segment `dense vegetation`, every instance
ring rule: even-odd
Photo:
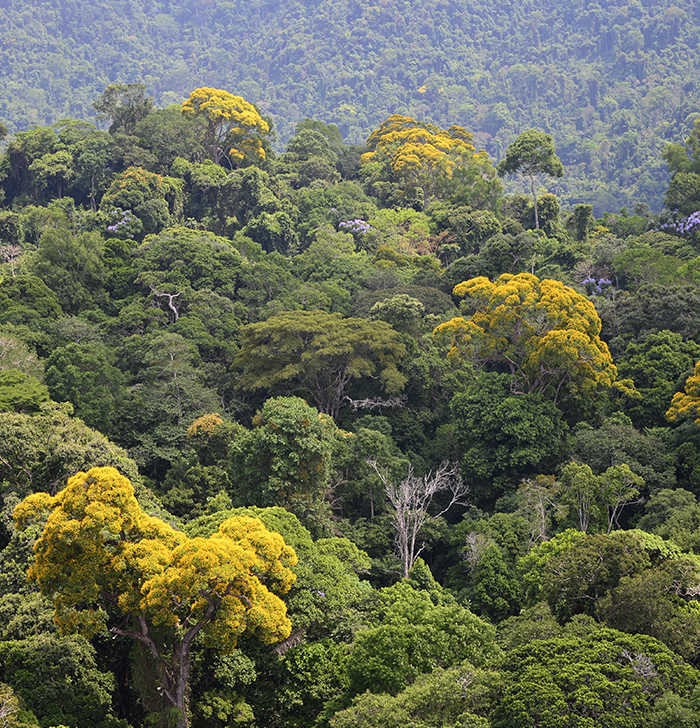
[[[91,120],[93,99],[110,82],[145,82],[161,106],[180,102],[196,86],[228,87],[256,104],[274,120],[282,146],[293,135],[295,124],[308,116],[338,125],[346,142],[361,143],[380,122],[396,111],[443,126],[456,123],[477,132],[477,143],[499,161],[507,145],[525,128],[537,127],[555,135],[567,176],[551,190],[568,206],[593,203],[596,215],[646,203],[658,214],[668,179],[660,148],[687,135],[700,105],[699,9],[691,0],[635,0],[629,3],[531,2],[424,0],[414,2],[350,0],[275,2],[264,1],[170,0],[96,0],[88,4],[67,0],[8,0],[0,10],[0,117],[14,132],[68,117]]]
[[[534,176],[533,194],[505,195],[496,166],[465,128],[394,114],[378,124],[362,147],[344,145],[339,128],[310,118],[298,124],[283,153],[274,154],[267,116],[243,98],[208,86],[194,90],[183,106],[156,107],[143,85],[110,85],[94,102],[109,131],[73,119],[8,135],[0,163],[0,497],[0,707],[11,726],[174,726],[345,727],[694,726],[700,719],[700,122],[684,140],[663,150],[670,180],[660,216],[646,209],[595,218],[590,204],[567,208],[541,185],[561,172],[555,138],[531,130],[517,137],[498,172]]]

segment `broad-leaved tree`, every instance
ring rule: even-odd
[[[511,373],[516,391],[547,394],[558,404],[566,395],[589,395],[600,389],[615,386],[632,395],[635,391],[629,381],[617,382],[617,371],[607,346],[600,338],[601,322],[593,304],[583,296],[559,281],[539,278],[526,272],[517,275],[503,274],[494,283],[484,277],[474,278],[456,285],[453,294],[468,299],[468,304],[474,311],[470,317],[457,317],[439,326],[434,333],[452,340],[449,356],[461,356],[475,363]]]
[[[215,163],[219,164],[224,157],[228,157],[237,165],[245,161],[261,161],[267,157],[262,141],[270,131],[270,126],[261,116],[253,104],[224,90],[204,87],[193,91],[181,107],[184,116],[203,116],[207,121],[207,132],[205,144],[209,149]]]
[[[77,632],[89,637],[109,627],[112,634],[130,637],[142,643],[158,668],[158,691],[168,706],[177,712],[177,728],[187,728],[187,701],[193,642],[224,651],[233,650],[240,636],[249,632],[268,644],[286,638],[292,630],[283,601],[272,592],[286,593],[296,580],[291,568],[297,563],[296,553],[279,534],[271,533],[255,518],[226,519],[211,538],[189,538],[163,521],[142,512],[130,481],[113,468],[94,468],[71,477],[66,487],[53,497],[46,493],[34,493],[17,506],[14,514],[17,525],[22,528],[46,511],[50,512],[42,533],[35,546],[36,560],[28,574],[53,601],[57,626],[65,633]]]

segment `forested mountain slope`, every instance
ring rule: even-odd
[[[32,2],[9,0],[0,11],[0,117],[14,131],[66,117],[90,118],[92,102],[109,82],[145,82],[160,104],[177,103],[196,86],[224,87],[254,102],[275,120],[279,140],[286,142],[298,120],[309,116],[338,124],[347,142],[362,142],[376,125],[396,110],[446,127],[457,123],[475,132],[477,141],[497,159],[520,131],[533,126],[553,134],[567,174],[553,190],[564,203],[593,202],[596,214],[645,201],[658,212],[668,180],[660,152],[665,143],[686,137],[700,102],[699,7],[688,0],[651,0],[600,4],[514,1],[384,0],[374,5],[367,0],[327,0],[223,2],[219,0],[146,1],[114,0]]]
[[[669,727],[700,726],[700,118],[682,143],[665,148],[669,174],[665,212],[607,213],[595,219],[591,205],[562,206],[553,194],[505,195],[499,173],[554,180],[563,172],[550,134],[528,129],[510,143],[498,168],[462,126],[443,128],[394,113],[370,133],[365,148],[343,144],[339,128],[311,118],[298,123],[284,150],[271,155],[268,124],[245,99],[215,88],[192,88],[186,102],[156,109],[143,84],[108,85],[95,104],[111,122],[107,131],[74,119],[9,134],[0,156],[0,711],[8,728],[358,728]]]

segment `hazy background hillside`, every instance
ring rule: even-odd
[[[567,204],[593,202],[596,214],[645,201],[658,212],[669,177],[660,152],[666,142],[683,140],[700,108],[700,6],[688,0],[603,3],[493,0],[378,0],[279,1],[161,0],[54,0],[50,2],[6,0],[0,12],[0,116],[13,132],[67,117],[93,119],[92,102],[110,82],[145,82],[160,106],[179,102],[200,85],[216,86],[243,95],[276,121],[279,146],[291,136],[296,122],[309,116],[338,124],[347,142],[360,143],[386,116],[398,111],[445,126],[460,124],[475,132],[478,142],[498,161],[508,143],[524,128],[536,127],[552,133],[568,174],[551,189]]]

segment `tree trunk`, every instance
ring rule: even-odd
[[[535,219],[536,227],[539,231],[539,225],[537,205],[537,198],[535,186],[535,180],[534,175],[530,175],[531,185],[531,190],[533,195],[534,203],[534,215]]]

